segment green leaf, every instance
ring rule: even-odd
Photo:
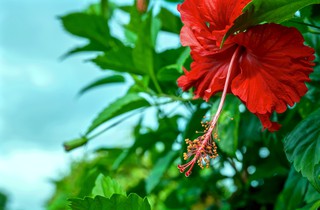
[[[109,69],[120,72],[126,72],[135,74],[139,74],[141,75],[146,74],[146,70],[142,68],[138,68],[134,63],[132,55],[133,55],[133,53],[132,48],[123,46],[124,45],[118,45],[118,46],[109,51],[105,52],[104,54],[97,57],[91,60],[93,62],[101,68],[104,69]]]
[[[126,196],[126,194],[125,190],[121,187],[119,183],[109,177],[106,177],[101,174],[96,178],[95,185],[92,191],[92,195],[95,196],[99,195],[104,197],[109,198],[114,194],[118,194]]]
[[[69,56],[80,52],[87,52],[104,51],[109,49],[100,44],[92,41],[92,42],[89,43],[83,46],[79,46],[69,51],[63,55],[62,54],[61,59],[64,59]]]
[[[173,160],[177,157],[178,153],[177,151],[171,151],[164,156],[165,157],[160,158],[154,166],[153,169],[150,174],[146,181],[146,189],[147,193],[149,193],[157,186],[161,179],[163,175],[169,167]]]
[[[178,66],[174,64],[163,67],[159,70],[157,74],[157,79],[160,81],[176,81],[179,76],[181,76],[181,75],[178,71]]]
[[[72,13],[65,16],[61,17],[60,18],[65,29],[67,31],[72,34],[80,37],[89,39],[96,46],[102,46],[107,49],[111,48],[110,47],[110,36],[108,23],[108,19],[102,17],[97,15],[93,15],[82,13]]]
[[[190,48],[185,48],[183,52],[180,55],[177,61],[178,66],[179,66],[178,68],[179,72],[182,72],[182,68],[190,57]]]
[[[125,80],[123,76],[119,75],[114,75],[110,76],[104,77],[93,82],[88,85],[82,89],[81,90],[79,93],[80,94],[82,94],[93,88],[101,86],[108,84],[118,83],[122,83],[126,81]]]
[[[162,7],[159,14],[158,13],[158,17],[161,21],[161,25],[162,25],[161,29],[164,31],[170,32],[174,33],[179,34],[182,26],[182,23],[179,17],[175,15],[170,11],[167,9]]]
[[[7,200],[8,200],[7,196],[0,191],[0,210],[5,210],[6,208]]]
[[[319,177],[320,173],[320,128],[319,124],[320,120],[320,108],[318,110],[310,114],[310,116],[299,123],[296,127],[284,140],[284,145],[286,154],[289,161],[293,162],[295,169],[299,172],[301,171],[303,177],[306,177],[315,188],[316,190],[320,192],[320,181]]]
[[[259,164],[255,165],[256,169],[256,171],[248,178],[251,180],[256,180],[274,177],[275,175],[280,176],[278,175],[282,175],[284,176],[288,174],[288,169],[281,165],[281,161],[280,163],[277,158],[274,152],[274,154],[270,154],[270,156],[264,159],[259,159]]]
[[[156,130],[146,127],[145,129],[149,132],[145,133],[145,132],[141,133],[140,130],[142,129],[141,125],[141,121],[137,125],[135,129],[135,141],[133,145],[122,153],[114,163],[112,167],[113,170],[116,170],[125,160],[129,159],[129,155],[136,155],[135,153],[138,148],[141,148],[143,153],[151,150],[152,147],[155,146],[156,142],[162,142],[165,147],[165,151],[171,151],[172,145],[175,140],[179,134],[178,127],[177,119],[180,117],[176,116],[173,116],[170,118],[165,117],[161,119],[159,117],[158,122],[159,126]]]
[[[140,69],[145,69],[148,74],[150,75],[154,74],[153,63],[153,58],[154,50],[156,35],[158,32],[159,28],[160,27],[156,25],[158,20],[159,19],[153,18],[151,12],[149,12],[145,18],[146,19],[140,20],[140,25],[136,27],[137,40],[135,44],[135,48],[133,50],[133,61],[136,67]]]
[[[70,203],[70,206],[72,210],[125,210],[151,210],[151,208],[146,198],[142,199],[142,198],[135,194],[131,194],[127,197],[123,195],[115,194],[114,193],[110,199],[100,196],[96,196],[95,198],[87,197],[83,198],[85,199],[74,198],[68,200],[72,203]]]
[[[263,0],[252,0],[244,9],[244,14],[238,17],[234,22],[234,26],[230,28],[224,38],[224,40],[232,34],[238,31],[243,31],[252,26],[257,25],[263,22],[272,23],[270,22],[276,23],[280,23],[289,19],[292,18],[296,11],[305,7],[309,5],[314,4],[320,3],[320,0],[267,0],[269,1]]]
[[[157,61],[159,64],[159,68],[168,67],[166,66],[176,65],[175,67],[178,71],[180,73],[182,72],[182,68],[188,58],[189,58],[190,54],[190,49],[188,48],[181,47],[174,49],[170,49],[157,54]]]
[[[298,210],[319,210],[320,206],[320,200],[318,200],[313,202],[309,204],[308,204],[305,206],[301,208],[297,209]]]
[[[131,93],[133,94],[128,94],[118,99],[105,108],[93,121],[91,125],[88,129],[86,133],[87,134],[91,133],[92,131],[102,124],[113,118],[128,112],[131,111],[144,107],[148,107],[151,104],[142,97],[137,94]]]
[[[287,179],[283,190],[279,196],[275,206],[275,210],[289,210],[296,209],[302,206],[303,204],[304,196],[307,190],[308,183],[306,179],[305,179],[292,168],[289,175]]]
[[[308,189],[307,191],[304,199],[306,203],[314,203],[312,202],[320,200],[320,192],[319,194],[317,190],[316,192],[316,189],[310,184],[308,185]]]
[[[235,153],[238,147],[238,135],[239,131],[240,115],[239,109],[240,101],[235,97],[231,96],[227,96],[226,98],[225,105],[219,119],[218,126],[219,130],[218,133],[219,135],[220,141],[217,142],[219,148],[230,156],[235,156]]]

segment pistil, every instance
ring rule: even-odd
[[[193,156],[192,160],[187,163],[183,165],[177,165],[181,173],[182,173],[186,170],[185,174],[187,178],[191,173],[195,163],[197,163],[202,168],[204,168],[203,164],[205,164],[208,169],[210,163],[209,159],[213,159],[218,156],[216,144],[215,142],[218,138],[216,126],[224,104],[226,96],[230,81],[231,74],[236,65],[241,51],[241,47],[237,47],[231,59],[230,64],[228,68],[225,82],[224,87],[218,108],[216,113],[210,122],[205,125],[205,134],[199,137],[192,141],[188,139],[185,140],[188,145],[187,150],[189,151],[186,153],[184,153],[184,160],[186,160]]]

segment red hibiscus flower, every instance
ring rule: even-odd
[[[190,167],[185,175],[189,175],[195,162],[202,166],[202,162],[207,162],[207,156],[216,157],[215,144],[212,137],[227,93],[231,93],[238,97],[246,106],[248,110],[259,118],[264,128],[272,132],[280,129],[280,124],[270,121],[270,117],[273,112],[281,113],[285,111],[288,105],[293,106],[308,91],[305,82],[310,81],[309,75],[313,70],[314,50],[304,45],[304,39],[297,29],[274,24],[267,24],[254,26],[245,31],[230,36],[221,49],[219,48],[222,39],[237,17],[241,15],[243,8],[251,1],[247,0],[187,0],[182,4],[178,6],[184,24],[180,36],[182,45],[190,47],[193,60],[190,71],[184,70],[185,74],[178,79],[178,85],[185,91],[193,87],[196,99],[200,97],[207,101],[216,93],[222,91],[222,97],[216,114],[209,124],[204,135],[193,141],[187,140],[189,147],[184,159],[195,156],[189,163],[179,167],[181,172]]]

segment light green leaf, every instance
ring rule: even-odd
[[[144,107],[146,107],[150,106],[150,103],[142,97],[137,94],[131,93],[133,94],[128,94],[118,99],[114,102],[107,106],[93,121],[91,125],[88,129],[86,133],[87,134],[91,133],[92,131],[102,124],[113,118],[128,112],[131,111]]]
[[[146,198],[142,199],[142,198],[135,194],[131,194],[127,197],[123,195],[115,194],[114,193],[110,199],[100,196],[96,196],[95,198],[87,197],[83,198],[85,199],[74,198],[68,200],[72,203],[70,203],[70,206],[72,210],[125,210],[151,210],[151,208]]]
[[[93,82],[88,85],[82,89],[81,90],[79,93],[79,94],[83,94],[83,93],[96,87],[102,86],[108,84],[118,83],[122,83],[126,81],[125,80],[123,76],[119,75],[112,75],[110,76],[104,77]]]
[[[109,177],[106,177],[101,174],[96,178],[95,185],[92,191],[92,195],[95,196],[99,195],[104,197],[109,198],[114,194],[120,194],[126,196],[126,194],[125,190],[121,187],[119,183]]]
[[[146,180],[146,189],[147,193],[149,193],[157,186],[161,179],[163,175],[169,167],[172,162],[177,156],[178,155],[177,151],[171,151],[164,156],[165,157],[160,158],[154,166],[149,176]]]
[[[290,210],[299,208],[304,202],[304,196],[307,190],[308,183],[306,179],[305,179],[292,168],[287,179],[283,190],[279,196],[275,206],[275,210]]]
[[[310,114],[310,116],[298,124],[294,130],[284,139],[285,152],[289,161],[293,162],[295,169],[299,172],[301,171],[303,177],[306,177],[315,188],[316,190],[320,192],[320,178],[319,180],[320,172],[320,128],[319,124],[320,120],[320,108],[318,110]]]
[[[280,23],[289,19],[292,18],[296,11],[305,7],[309,5],[314,4],[320,3],[320,0],[262,0],[253,0],[243,9],[244,13],[235,20],[234,26],[230,28],[226,35],[225,34],[224,40],[229,36],[237,31],[241,31],[245,30],[251,26],[257,25],[263,22],[272,23]]]

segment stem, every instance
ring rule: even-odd
[[[100,3],[101,14],[104,18],[108,18],[108,0],[101,0]]]
[[[163,92],[159,84],[153,71],[152,69],[151,76],[150,74],[151,79],[153,82],[158,93],[162,94]]]
[[[135,115],[139,113],[142,113],[140,112],[136,111],[138,112],[133,112],[120,119],[109,126],[107,127],[95,134],[90,137],[87,137],[88,141],[89,141],[99,136],[111,128],[119,124]]]

